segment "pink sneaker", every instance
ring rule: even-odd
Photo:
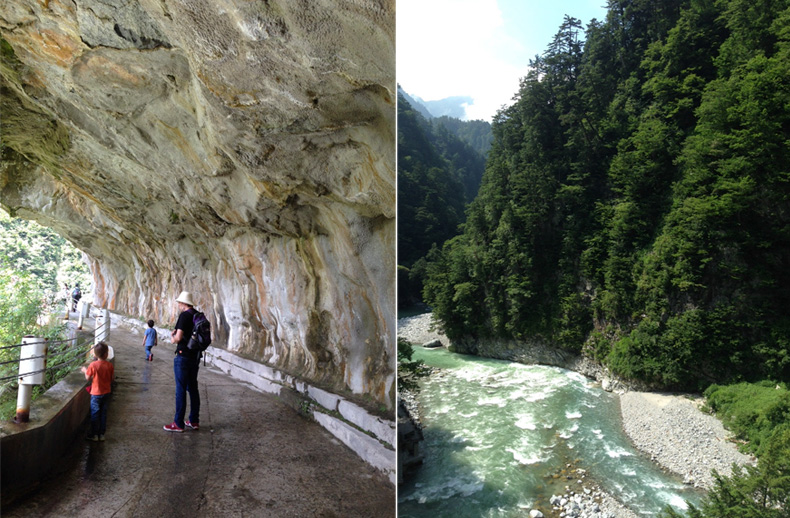
[[[188,427],[194,430],[199,430],[199,424],[197,423],[191,423],[191,422],[187,420],[185,423],[186,427]]]
[[[184,429],[180,427],[174,422],[173,423],[163,426],[163,429],[170,432],[176,432],[181,433],[185,430]]]

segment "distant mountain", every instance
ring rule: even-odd
[[[450,117],[458,119],[462,121],[466,120],[466,106],[474,103],[474,99],[469,96],[453,96],[438,100],[430,101],[426,101],[418,96],[413,94],[409,94],[398,84],[398,94],[403,96],[415,110],[427,119],[442,117]]]
[[[451,97],[438,101],[425,101],[418,96],[409,94],[398,84],[398,95],[404,99],[409,105],[409,109],[416,111],[429,122],[434,129],[443,126],[461,140],[473,148],[481,157],[485,158],[490,148],[493,137],[490,123],[482,120],[467,121],[455,115],[445,114],[440,113],[442,105],[446,105],[447,110],[456,112],[460,109],[464,109],[461,104],[471,102],[472,97]]]
[[[438,117],[446,116],[456,118],[462,120],[466,120],[466,106],[474,103],[474,98],[467,96],[453,96],[444,99],[433,101],[422,101],[433,116]]]
[[[403,97],[409,104],[411,108],[412,108],[422,115],[424,118],[429,119],[433,118],[433,116],[425,104],[423,100],[416,96],[412,96],[402,89],[403,88],[398,84],[398,95]]]

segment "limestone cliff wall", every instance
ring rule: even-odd
[[[0,179],[0,204],[14,215],[37,220],[64,235],[91,258],[96,304],[128,314],[173,323],[177,311],[173,299],[183,289],[194,293],[198,307],[210,316],[218,343],[236,353],[392,409],[395,384],[395,164],[394,0],[5,0],[0,11],[2,112]]]

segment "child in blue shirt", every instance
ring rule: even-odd
[[[154,321],[149,319],[148,324],[148,328],[145,332],[143,344],[145,346],[146,354],[147,361],[153,361],[152,347],[156,346],[158,342],[157,333],[155,329],[153,329],[154,325]]]

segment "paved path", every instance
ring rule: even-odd
[[[79,437],[70,454],[58,467],[59,473],[42,483],[41,489],[0,511],[3,517],[214,517],[395,517],[395,490],[384,475],[370,467],[316,423],[306,419],[272,395],[260,393],[218,371],[201,365],[199,376],[201,399],[200,429],[171,434],[161,428],[174,420],[173,345],[164,343],[154,348],[154,362],[145,361],[141,333],[114,327],[108,342],[114,347],[117,385],[109,405],[106,442],[91,442]]]

